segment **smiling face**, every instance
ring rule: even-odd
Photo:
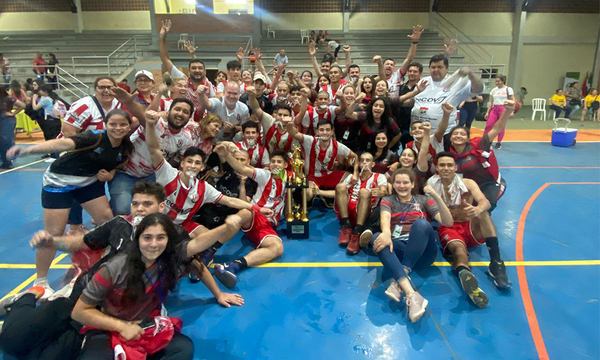
[[[380,119],[383,114],[384,114],[385,110],[385,104],[383,100],[376,100],[373,104],[372,110],[373,118],[376,119]]]
[[[413,150],[408,148],[403,150],[399,159],[400,163],[403,168],[413,169],[413,168],[417,161],[417,159]]]
[[[190,79],[194,81],[201,81],[205,78],[206,72],[205,68],[203,64],[199,62],[195,62],[191,64],[190,65],[189,71],[190,75]]]
[[[166,232],[162,226],[158,224],[147,227],[140,236],[139,239],[139,246],[142,257],[142,259],[146,264],[155,262],[162,254],[166,248],[168,243],[168,237]]]
[[[454,158],[448,156],[444,156],[437,159],[436,169],[441,178],[444,179],[449,180],[454,178],[457,170],[457,165]]]
[[[230,107],[234,107],[239,99],[240,94],[240,90],[238,85],[236,83],[230,82],[226,85],[225,90],[225,94],[224,98],[225,100],[225,104],[229,106]]]
[[[171,97],[174,98],[185,98],[187,93],[187,84],[185,80],[186,79],[182,79],[175,81],[171,86],[170,91],[171,89]]]
[[[246,83],[247,84],[251,84],[252,82],[252,73],[248,70],[244,70],[241,75],[242,77],[242,82]]]
[[[135,79],[135,83],[136,87],[140,93],[145,94],[149,94],[153,88],[154,86],[154,81],[151,80],[148,76],[144,75],[140,75]]]
[[[375,91],[375,95],[380,96],[386,96],[387,94],[388,89],[388,85],[386,80],[379,80],[376,85]]]
[[[312,75],[310,72],[306,71],[302,74],[301,80],[305,85],[309,86],[312,82]]]
[[[182,173],[186,174],[192,177],[196,177],[198,173],[204,169],[204,163],[202,157],[199,155],[191,155],[193,156],[188,156],[183,159],[181,163],[181,169]]]
[[[338,83],[341,79],[341,72],[339,67],[335,66],[329,69],[329,77],[331,82],[334,83]]]
[[[227,77],[225,73],[221,72],[219,72],[216,76],[216,83],[218,84],[227,81]]]
[[[228,79],[232,81],[239,81],[241,74],[241,69],[239,68],[233,68],[228,70]]]
[[[383,133],[378,133],[375,138],[375,145],[378,149],[382,149],[386,147],[388,143],[388,139],[386,133],[382,132]]]
[[[414,82],[418,81],[420,78],[421,74],[419,71],[419,67],[415,66],[410,66],[408,69],[407,74],[409,81]]]
[[[369,92],[371,92],[373,88],[373,83],[371,78],[369,77],[365,77],[363,80],[363,87],[364,91]]]
[[[155,196],[149,194],[139,193],[135,193],[133,197],[131,204],[131,215],[134,217],[144,217],[151,214],[156,213],[162,212],[165,207],[164,201],[159,203]]]
[[[360,70],[360,68],[356,67],[354,67],[349,70],[349,77],[357,79],[359,79],[361,75]]]
[[[109,102],[113,100],[114,98],[110,89],[114,86],[117,86],[113,82],[107,79],[104,79],[99,81],[95,89],[95,95],[97,99],[101,102]]]
[[[248,127],[243,132],[243,136],[246,143],[250,145],[251,144],[255,145],[258,137],[258,133],[256,128]]]
[[[302,98],[302,94],[300,90],[295,90],[291,92],[290,97],[291,102],[292,106],[295,106],[300,104]]]
[[[496,86],[500,88],[500,87],[504,86],[504,82],[499,78],[496,78],[495,81]]]
[[[218,134],[220,131],[222,126],[220,122],[219,122],[214,121],[209,123],[203,128],[203,132],[207,134],[211,138],[215,138]]]
[[[464,128],[457,128],[452,131],[450,138],[452,146],[461,146],[466,144],[469,140],[469,136],[467,132]]]
[[[414,187],[414,183],[411,181],[409,176],[405,174],[397,174],[393,180],[393,188],[396,192],[400,198],[406,198],[412,196],[412,191]]]
[[[321,63],[321,67],[320,69],[322,74],[328,74],[330,70],[331,64],[330,62],[323,62]]]
[[[386,77],[390,77],[393,73],[395,70],[395,62],[392,60],[386,60],[384,63],[384,68]]]
[[[167,120],[170,127],[176,130],[183,128],[188,122],[192,114],[192,112],[189,104],[185,102],[178,102],[170,109]]]
[[[330,84],[330,81],[324,76],[320,76],[318,80],[319,87],[321,88],[325,87]]]
[[[343,96],[347,104],[349,104],[355,100],[355,92],[354,87],[350,86],[346,86],[343,91]]]
[[[107,120],[106,127],[107,133],[110,138],[117,140],[121,140],[125,138],[125,137],[129,135],[131,129],[131,125],[128,119],[123,116],[119,114],[114,114]]]
[[[270,158],[269,168],[272,174],[277,174],[281,170],[286,168],[287,167],[287,163],[282,156],[274,156]]]
[[[325,125],[320,125],[317,130],[317,135],[321,141],[326,142],[327,142],[331,139],[333,131],[332,128],[331,124],[323,124]]]

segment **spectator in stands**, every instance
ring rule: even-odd
[[[214,81],[213,81],[216,87],[219,83],[227,82],[227,73],[226,73],[223,71],[219,71],[215,74],[214,79]]]
[[[133,93],[137,93],[135,101],[141,104],[146,108],[147,108],[154,98],[152,92],[155,83],[153,74],[149,71],[145,70],[141,70],[136,73],[134,80],[136,88]]]
[[[415,103],[412,109],[411,119],[411,123],[420,120],[431,123],[432,127],[432,133],[436,131],[443,116],[442,103],[447,102],[454,107],[453,112],[450,117],[451,123],[446,131],[446,135],[456,122],[456,109],[461,102],[483,91],[484,86],[480,79],[476,78],[474,73],[468,69],[462,69],[455,74],[456,78],[451,79],[451,84],[443,83],[448,76],[448,59],[442,54],[433,56],[430,60],[429,65],[430,76],[423,78],[421,82],[425,81],[429,84],[425,90],[414,98]],[[449,140],[446,139],[445,143],[449,144]],[[448,84],[449,88],[444,87]]]
[[[499,119],[505,110],[503,105],[506,100],[515,101],[514,91],[510,86],[505,85],[506,77],[502,75],[497,75],[495,82],[496,83],[496,87],[490,91],[488,108],[485,115],[486,123],[485,133],[489,132],[490,130]],[[498,140],[495,147],[497,149],[501,149],[501,143],[504,137],[505,131],[503,128],[502,130],[498,135]]]
[[[0,162],[0,168],[8,169],[12,169],[13,167],[12,159],[7,156],[7,152],[14,144],[16,121],[15,114],[24,109],[25,105],[23,102],[16,100],[6,92],[5,87],[0,87]]]
[[[525,87],[521,87],[518,94],[519,96],[519,101],[522,106],[524,103],[525,97],[528,93],[526,88]]]
[[[159,48],[161,60],[164,67],[170,74],[172,78],[179,77],[183,77],[188,80],[187,93],[186,98],[190,100],[194,103],[194,121],[199,122],[205,114],[205,109],[201,107],[196,94],[197,87],[202,85],[208,97],[215,97],[215,88],[206,77],[206,69],[204,63],[198,59],[192,59],[189,63],[189,78],[175,66],[173,64],[169,57],[168,46],[167,47],[166,37],[171,28],[172,24],[170,20],[166,20],[162,24],[159,41]]]
[[[31,104],[34,111],[42,109],[44,114],[42,118],[37,120],[38,123],[43,132],[46,141],[56,138],[60,133],[61,125],[61,119],[65,117],[66,113],[66,106],[59,98],[57,94],[53,91],[53,87],[49,84],[43,84],[40,88],[37,94],[33,94]],[[57,153],[55,158],[58,158]]]
[[[555,95],[552,96],[550,100],[550,109],[555,111],[556,118],[559,118],[562,111],[565,110],[565,118],[568,118],[573,108],[567,103],[566,98],[564,94],[562,89],[557,89]]]
[[[584,121],[586,115],[590,110],[592,113],[592,121],[600,121],[598,109],[600,108],[600,97],[598,94],[598,90],[592,88],[588,94],[583,101],[584,107],[582,114],[581,121]]]
[[[283,68],[287,67],[289,61],[284,49],[281,49],[278,54],[275,55],[273,62],[273,68],[276,72],[279,65],[283,65],[285,67]],[[284,70],[283,72],[285,73],[285,69]]]
[[[36,57],[33,59],[33,63],[34,67],[32,69],[38,80],[44,80],[44,75],[46,74],[47,70],[46,66],[47,64],[43,57],[43,54],[40,52],[38,52]]]
[[[9,84],[12,78],[10,63],[8,59],[1,53],[0,54],[0,73],[2,74],[4,83]]]
[[[581,102],[582,96],[581,91],[578,87],[578,82],[576,81],[572,83],[571,83],[565,95],[567,99],[568,103],[573,109],[570,114],[572,114],[576,113],[581,107],[582,100]]]
[[[47,83],[51,85],[55,91],[58,87],[58,80],[57,76],[58,72],[57,65],[59,65],[59,61],[56,58],[55,54],[51,53],[49,53],[49,55],[48,66],[46,75]]]
[[[129,85],[128,87],[128,80],[126,79],[124,79],[116,85],[118,85],[120,87],[125,90],[129,93],[131,93],[131,89]]]
[[[209,99],[204,92],[204,85],[200,85],[197,90],[197,94],[199,102],[203,108],[219,116],[223,122],[223,126],[217,140],[223,141],[224,140],[231,141],[236,133],[241,130],[241,124],[247,121],[249,117],[249,111],[246,105],[239,101],[240,96],[239,83],[229,80],[224,89],[224,95],[222,99],[214,98]]]

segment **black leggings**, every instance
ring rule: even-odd
[[[51,360],[58,359],[75,359],[81,345],[82,337],[71,324],[71,312],[74,305],[72,301],[66,298],[60,298],[56,300],[45,302],[36,307],[36,302],[34,294],[25,294],[11,306],[11,310],[7,313],[0,337],[0,349],[5,353],[21,359]]]
[[[110,346],[109,333],[102,331],[90,331],[86,333],[84,345],[77,360],[114,360],[114,352]],[[154,354],[147,357],[148,360],[190,360],[193,358],[194,348],[192,340],[183,334],[176,332],[166,348]]]

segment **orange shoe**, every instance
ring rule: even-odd
[[[360,236],[361,235],[352,233],[350,237],[350,239],[346,249],[347,250],[347,254],[352,255],[356,255],[360,250]]]
[[[343,227],[340,230],[340,234],[338,240],[338,245],[343,247],[344,246],[348,245],[348,244],[350,241],[350,236],[352,232],[352,230],[351,228]]]

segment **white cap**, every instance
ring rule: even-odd
[[[137,79],[139,76],[143,76],[142,75],[147,77],[154,82],[154,78],[152,73],[150,71],[144,70],[140,70],[135,74],[135,78],[133,79]]]
[[[262,80],[266,85],[266,78],[263,74],[259,73],[257,74],[255,74],[253,78],[253,81],[260,80]]]

